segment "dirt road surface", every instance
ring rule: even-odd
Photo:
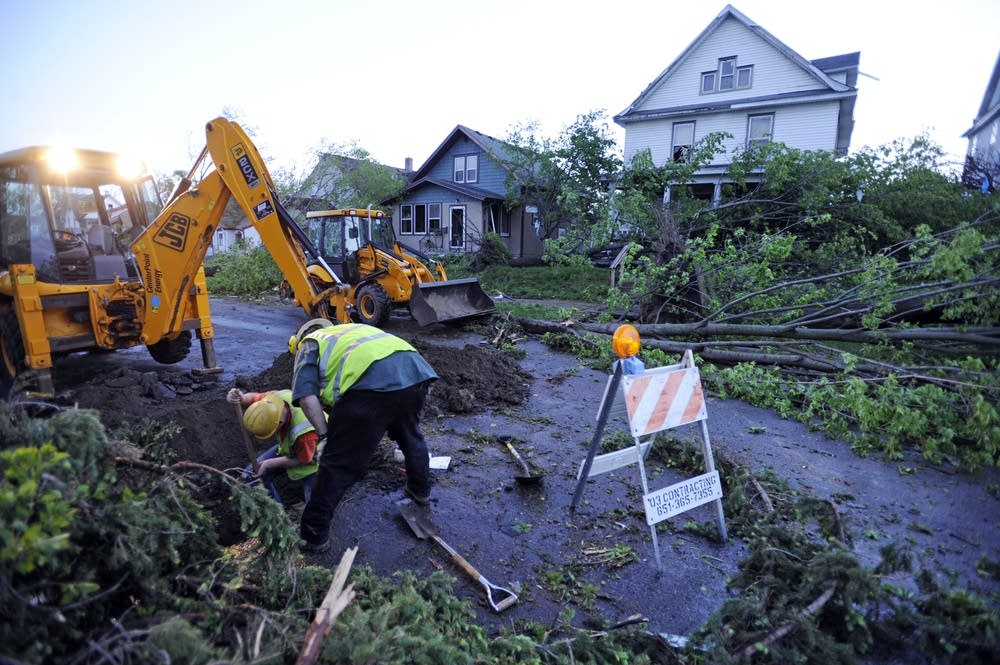
[[[481,587],[470,580],[432,542],[416,540],[395,509],[406,477],[387,439],[365,479],[350,490],[338,510],[331,534],[335,547],[322,561],[334,566],[345,547],[359,546],[356,562],[387,576],[404,567],[425,573],[441,567],[457,577],[456,593],[472,602],[482,623],[493,629],[528,618],[551,625],[567,603],[576,611],[575,624],[619,621],[637,612],[647,617],[652,631],[683,635],[700,625],[727,597],[726,581],[746,552],[740,541],[718,542],[681,529],[689,519],[710,523],[716,518],[712,503],[670,519],[658,537],[665,571],[655,566],[651,536],[644,518],[638,472],[634,465],[589,480],[577,511],[570,511],[578,469],[590,444],[607,376],[530,338],[520,343],[527,356],[518,362],[497,354],[471,330],[438,325],[419,330],[411,320],[394,317],[385,328],[414,342],[443,376],[432,392],[422,424],[433,455],[451,457],[447,470],[436,470],[431,516],[442,537],[494,583],[517,591],[520,602],[499,616],[487,608]],[[940,578],[987,594],[998,592],[996,583],[975,573],[982,556],[996,560],[1000,554],[1000,474],[992,468],[975,475],[931,466],[912,454],[901,462],[858,458],[844,442],[830,440],[776,414],[707,395],[708,426],[714,450],[754,470],[770,469],[795,487],[835,501],[860,559],[868,566],[879,562],[879,548],[891,541],[909,543],[923,565]],[[224,396],[228,388],[262,389],[287,387],[291,369],[286,340],[307,317],[296,307],[277,303],[253,304],[226,298],[211,299],[220,375],[193,379],[189,371],[202,365],[196,345],[188,359],[175,366],[156,365],[144,350],[71,358],[58,364],[55,381],[65,400],[101,410],[109,426],[145,418],[176,421],[183,429],[173,446],[179,456],[223,468],[239,468],[247,463],[238,423]],[[545,476],[536,487],[515,482],[519,467],[500,442],[510,436],[521,454]],[[658,489],[683,480],[674,470],[650,463],[650,489]],[[639,559],[618,569],[601,562],[601,554],[623,547],[634,549]],[[220,512],[223,532],[238,539],[238,526]],[[699,440],[701,430],[680,428],[677,436]],[[285,501],[292,504],[297,488],[288,486]],[[612,421],[607,429],[625,428],[625,423]],[[563,585],[543,582],[563,578]]]

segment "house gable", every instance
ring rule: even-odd
[[[793,147],[847,152],[852,131],[859,52],[809,62],[729,4],[689,46],[624,110],[613,119],[626,129],[625,152],[626,161],[643,149],[650,149],[655,163],[661,164],[676,157],[678,141],[671,135],[676,131],[694,135],[682,145],[696,142],[712,132],[727,132],[734,137],[724,146],[729,153],[747,145],[759,128],[752,116],[763,117],[767,140],[781,141]],[[718,168],[727,163],[724,155],[715,160]]]
[[[394,229],[401,238],[418,236],[421,250],[426,252],[475,251],[483,234],[488,231],[496,231],[515,257],[535,257],[541,254],[542,244],[536,233],[533,216],[521,208],[510,210],[505,203],[508,178],[514,174],[510,146],[499,140],[458,124],[419,168],[401,194],[380,203],[392,208]]]
[[[432,178],[440,184],[459,186],[468,186],[502,199],[506,192],[506,180],[511,169],[506,163],[509,153],[502,141],[458,124],[449,135],[415,173],[411,181],[411,187],[426,178]],[[466,158],[472,156],[476,158],[476,181],[467,182],[464,178],[459,181],[455,179],[455,158]]]

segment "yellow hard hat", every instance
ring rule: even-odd
[[[276,394],[270,393],[260,400],[250,405],[244,413],[243,422],[246,429],[259,439],[266,439],[271,437],[279,427],[285,406],[285,402]]]
[[[322,318],[315,318],[308,321],[299,328],[296,334],[290,337],[288,343],[288,349],[290,354],[294,355],[297,351],[300,341],[308,334],[322,328],[329,327],[334,325],[330,320]]]

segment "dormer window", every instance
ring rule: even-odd
[[[465,155],[454,157],[454,183],[476,183],[478,180],[478,155]]]
[[[750,88],[752,84],[753,65],[739,65],[736,57],[719,58],[717,70],[701,73],[701,93],[704,94]]]

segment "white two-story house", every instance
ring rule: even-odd
[[[726,132],[732,136],[725,144],[726,151],[696,173],[693,185],[695,195],[718,202],[725,172],[735,153],[759,142],[777,141],[802,150],[825,150],[846,155],[854,125],[853,114],[857,93],[859,52],[814,60],[805,59],[729,4],[666,69],[662,71],[630,105],[613,119],[625,129],[624,156],[627,164],[638,152],[648,149],[655,164],[687,160],[692,146],[712,132]]]

